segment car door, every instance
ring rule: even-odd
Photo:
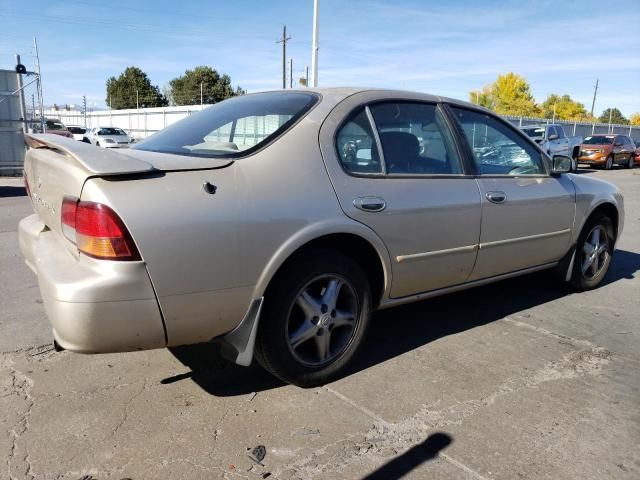
[[[554,152],[551,153],[554,155],[565,155],[569,156],[569,141],[562,126],[557,124],[555,127],[556,133],[558,137],[556,141],[556,148]]]
[[[477,181],[482,197],[482,224],[478,258],[469,280],[476,280],[555,262],[565,255],[569,249],[575,209],[575,188],[567,175],[555,176],[549,175],[545,158],[537,147],[508,123],[486,112],[452,106],[451,111],[459,126],[477,170]],[[475,134],[478,130],[486,132],[485,144],[478,145]]]
[[[358,106],[361,96],[345,101],[330,116],[321,131],[322,152],[341,207],[349,217],[368,226],[381,237],[388,249],[392,263],[391,297],[398,298],[465,282],[472,271],[480,232],[480,195],[473,176],[466,173],[452,133],[447,126],[448,120],[436,103],[398,101],[382,102]]]

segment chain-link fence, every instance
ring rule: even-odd
[[[625,125],[619,124],[595,123],[540,118],[511,116],[503,116],[513,124],[520,127],[530,125],[555,123],[562,125],[567,135],[585,137],[597,134],[618,134],[627,135],[634,139],[637,145],[640,145],[640,126]]]

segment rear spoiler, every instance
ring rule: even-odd
[[[148,172],[156,169],[151,164],[129,156],[124,153],[116,152],[55,134],[25,134],[25,142],[31,149],[47,149],[56,150],[68,157],[73,159],[83,166],[90,174],[102,176],[113,175],[119,175]]]

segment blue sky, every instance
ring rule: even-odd
[[[640,111],[640,1],[520,1],[320,0],[319,86],[351,85],[402,88],[467,99],[469,91],[495,80],[498,74],[513,71],[527,77],[538,102],[551,93],[568,94],[590,107],[596,77],[601,81],[595,113],[616,105],[626,115]],[[288,52],[294,63],[294,78],[298,78],[311,60],[312,0],[271,1],[237,0],[211,1],[35,0],[27,2],[0,0],[0,68],[13,68],[13,54],[22,53],[24,64],[33,65],[31,37],[38,36],[46,104],[80,104],[82,95],[98,107],[104,105],[106,79],[133,64],[147,71],[153,83],[161,87],[186,69],[207,64],[231,76],[233,84],[252,91],[281,87],[281,49],[276,42],[285,23],[291,37]]]

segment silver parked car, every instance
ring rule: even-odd
[[[24,176],[36,212],[20,222],[20,244],[27,263],[36,273],[57,346],[79,352],[116,352],[217,341],[227,357],[244,366],[254,357],[275,376],[301,386],[316,385],[338,377],[361,346],[373,311],[552,267],[579,291],[599,286],[607,272],[624,220],[623,198],[616,186],[584,175],[567,174],[572,159],[560,155],[550,159],[527,135],[487,110],[460,101],[410,92],[340,88],[278,91],[241,96],[221,102],[162,130],[125,152],[109,151],[50,135],[31,135]]]
[[[133,141],[131,137],[122,129],[115,127],[95,127],[86,131],[83,137],[83,141],[104,148],[128,148]]]

